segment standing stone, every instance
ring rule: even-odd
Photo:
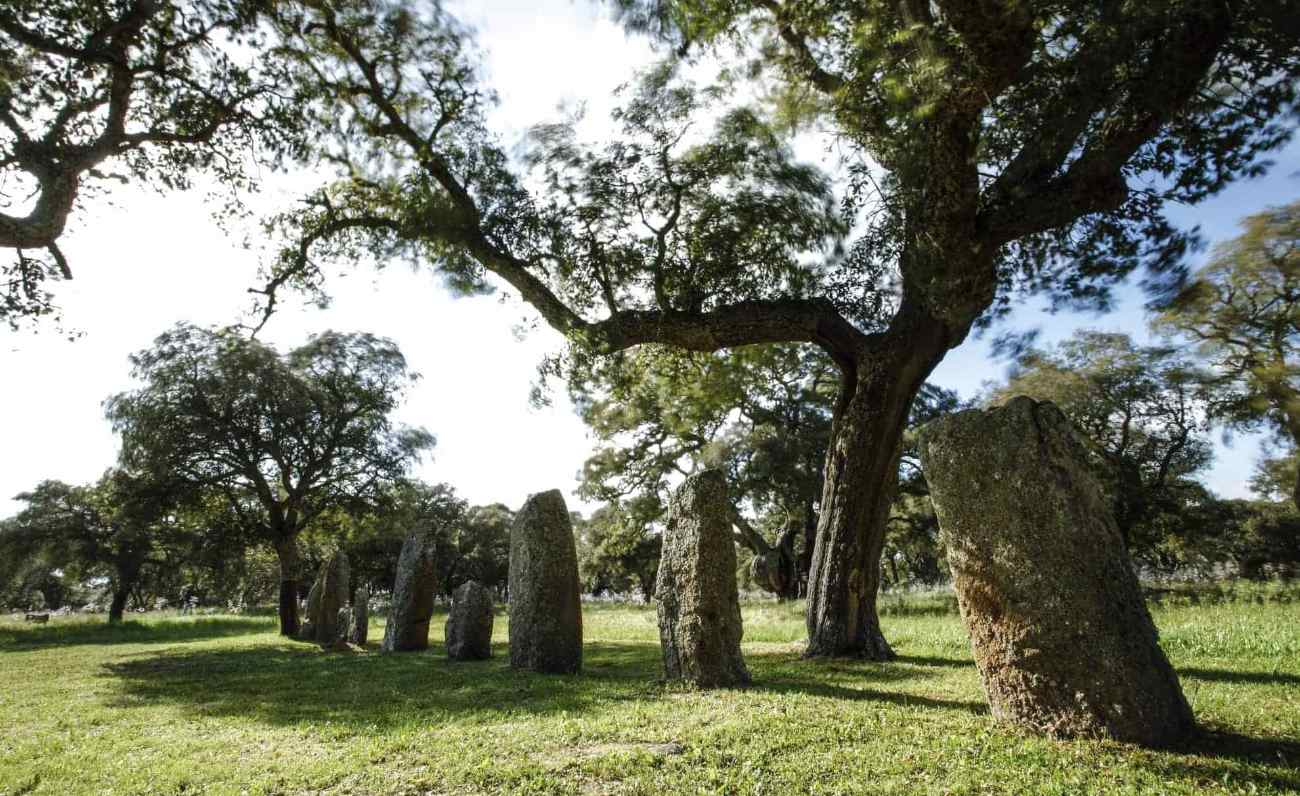
[[[467,581],[455,590],[451,607],[445,627],[445,640],[448,657],[454,660],[483,660],[491,657],[491,641],[494,619],[492,598],[489,590],[475,581]]]
[[[315,626],[315,639],[322,647],[333,647],[341,639],[346,639],[349,622],[340,618],[341,612],[347,609],[349,592],[349,563],[345,553],[339,550],[323,565],[317,579],[319,587],[319,600],[316,612],[311,618]]]
[[[354,645],[364,647],[368,637],[368,624],[369,592],[365,586],[359,586],[353,597],[353,605],[351,615],[351,624],[349,634],[349,641]]]
[[[309,591],[303,615],[303,619],[299,629],[299,639],[313,642],[316,638],[316,627],[315,620],[319,612],[321,587],[319,575]]]
[[[546,673],[575,673],[581,670],[582,648],[582,627],[576,549],[570,516],[560,491],[552,490],[530,496],[517,514],[512,528],[509,562],[509,646],[511,667]]]
[[[975,658],[995,716],[1054,737],[1094,737],[1158,746],[1177,744],[1194,729],[1194,721],[1176,676],[1161,648],[1120,534],[1085,447],[1062,412],[1051,404],[1018,396],[999,409],[964,411],[929,424],[921,434],[921,458],[952,570],[961,614],[970,634]]]
[[[731,523],[732,509],[723,472],[710,470],[686,478],[671,497],[655,593],[664,667],[667,678],[686,680],[702,687],[722,687],[748,684],[751,680],[739,648],[743,633],[736,574],[737,565]]]
[[[383,652],[417,651],[427,649],[430,620],[432,616],[437,582],[435,566],[435,542],[431,528],[413,530],[405,540],[399,558],[390,611],[381,648]]]

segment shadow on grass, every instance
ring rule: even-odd
[[[105,619],[60,621],[42,625],[0,625],[0,653],[26,651],[49,647],[85,645],[175,643],[274,631],[276,626],[274,618],[230,616],[226,617],[159,619],[140,621],[129,620],[112,626]]]
[[[116,680],[119,688],[118,708],[165,702],[186,704],[205,715],[240,716],[276,725],[325,724],[360,732],[445,721],[499,721],[508,716],[587,711],[603,703],[655,697],[656,658],[647,655],[647,645],[604,643],[586,645],[583,673],[577,676],[530,674],[510,670],[505,645],[494,645],[492,660],[475,662],[450,662],[440,644],[418,653],[380,654],[372,644],[364,652],[324,653],[313,645],[288,642],[274,646],[166,651],[137,656],[103,665],[103,674]]]
[[[895,658],[895,662],[917,666],[950,668],[959,669],[973,669],[975,665],[973,660],[968,659],[948,658],[933,656],[900,655]]]
[[[1173,754],[1153,757],[1144,766],[1165,779],[1178,779],[1199,783],[1213,782],[1222,783],[1232,782],[1236,786],[1248,785],[1253,789],[1267,789],[1285,793],[1300,792],[1300,741],[1280,738],[1255,738],[1227,731],[1206,728],[1199,731],[1193,739]]]
[[[1178,668],[1178,673],[1181,677],[1210,682],[1268,685],[1300,685],[1300,676],[1287,673],[1278,673],[1196,668]]]
[[[201,714],[243,717],[275,725],[326,724],[362,731],[442,721],[499,721],[508,716],[587,711],[620,701],[654,701],[664,697],[658,644],[640,642],[601,642],[584,645],[584,670],[579,676],[541,675],[510,670],[506,645],[494,645],[492,660],[468,663],[448,661],[440,644],[423,653],[379,654],[374,643],[363,652],[326,654],[313,645],[285,642],[274,645],[171,650],[138,653],[102,666],[102,676],[114,679],[119,693],[114,706],[125,708],[162,702],[185,704]],[[873,682],[896,684],[935,676],[912,667],[862,662],[809,663],[792,654],[747,655],[755,678],[754,691],[776,694],[798,693],[847,700],[872,700],[904,705],[986,712],[984,705],[863,688]]]

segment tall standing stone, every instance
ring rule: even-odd
[[[351,626],[349,632],[349,640],[352,644],[363,647],[367,643],[368,635],[368,624],[369,594],[368,589],[364,586],[359,586],[354,594],[351,618]]]
[[[999,409],[965,411],[930,423],[921,434],[921,458],[952,570],[962,617],[972,638],[974,656],[995,716],[1055,737],[1099,737],[1154,746],[1171,746],[1186,737],[1195,725],[1173,669],[1157,643],[1157,634],[1111,511],[1085,448],[1062,412],[1053,405],[1018,396]]]
[[[512,528],[509,564],[509,646],[511,667],[547,673],[575,673],[581,670],[582,648],[582,629],[576,549],[571,520],[559,489],[531,495],[517,514]]]
[[[476,581],[467,581],[455,590],[451,607],[445,627],[445,640],[448,657],[454,660],[483,660],[491,657],[491,641],[494,619],[492,598],[490,592]]]
[[[300,625],[298,638],[307,641],[316,641],[316,618],[319,613],[321,589],[321,581],[318,575],[309,591],[301,625]]]
[[[348,621],[340,619],[340,613],[348,608],[349,588],[349,564],[347,556],[342,550],[332,555],[322,567],[318,576],[319,599],[315,615],[311,616],[314,627],[315,639],[322,647],[334,647],[339,640],[345,640],[348,630]]]
[[[429,626],[433,611],[437,582],[435,563],[435,540],[431,528],[419,528],[411,532],[405,540],[399,556],[391,606],[381,647],[382,652],[418,651],[428,648]]]
[[[687,477],[671,497],[655,591],[664,668],[668,679],[683,679],[704,687],[736,686],[751,682],[740,648],[743,631],[736,577],[736,559],[731,523],[732,510],[724,474],[715,469]]]

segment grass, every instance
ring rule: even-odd
[[[364,653],[330,654],[276,636],[271,617],[145,618],[112,629],[97,619],[55,617],[47,627],[0,620],[0,794],[204,794],[647,793],[678,792],[767,793],[1283,793],[1300,791],[1300,602],[1242,600],[1154,607],[1162,638],[1204,731],[1189,748],[1163,753],[1103,742],[1051,742],[995,723],[987,710],[960,621],[938,601],[924,597],[915,611],[900,603],[885,613],[885,630],[902,657],[895,663],[801,660],[801,605],[747,604],[744,650],[756,683],[749,689],[700,692],[659,682],[657,631],[652,607],[586,606],[584,674],[574,677],[516,674],[506,666],[505,617],[497,617],[495,659],[479,663],[449,663],[440,644],[422,654],[379,655],[373,643]]]

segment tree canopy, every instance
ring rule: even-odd
[[[300,81],[320,89],[304,110],[324,138],[320,156],[341,167],[341,179],[279,225],[295,240],[268,275],[268,307],[279,286],[323,287],[321,261],[364,250],[399,253],[428,263],[459,285],[478,287],[492,272],[572,342],[575,359],[655,342],[700,352],[760,343],[813,343],[824,349],[841,371],[808,604],[809,654],[891,656],[875,615],[878,563],[898,468],[879,451],[897,451],[913,398],[937,363],[1018,289],[1044,292],[1059,301],[1105,306],[1111,285],[1145,265],[1153,287],[1176,274],[1190,243],[1161,213],[1167,201],[1197,202],[1238,176],[1263,170],[1262,154],[1288,140],[1300,59],[1294,16],[1280,0],[1167,0],[1151,3],[805,3],[623,2],[630,23],[673,39],[687,57],[704,46],[733,66],[755,54],[776,67],[784,92],[821,116],[857,156],[839,208],[826,178],[796,162],[769,114],[730,100],[750,93],[694,89],[668,68],[653,71],[625,95],[618,138],[589,146],[562,124],[538,129],[527,175],[518,172],[483,120],[490,93],[479,85],[469,34],[440,8],[359,1],[277,7],[277,28],[300,65]],[[692,135],[705,106],[715,121],[708,136]]]
[[[248,188],[252,165],[275,165],[284,156],[302,155],[294,102],[281,60],[258,55],[269,44],[258,19],[263,3],[241,0],[122,0],[89,3],[78,0],[0,1],[0,224],[0,248],[14,251],[14,259],[0,270],[0,320],[15,326],[23,319],[53,312],[52,298],[44,283],[50,277],[72,278],[71,267],[58,244],[79,202],[103,192],[110,182],[133,182],[157,189],[188,189],[197,174],[208,174],[227,189]]]
[[[1211,463],[1208,409],[1197,364],[1176,347],[1136,345],[1127,335],[1084,330],[1051,348],[1031,348],[1020,355],[1006,384],[995,388],[988,399],[998,404],[1020,394],[1054,402],[1093,445],[1101,460],[1099,474],[1112,496],[1117,523],[1133,557],[1145,563],[1170,563],[1158,560],[1168,546],[1167,535],[1193,530],[1189,514],[1211,497],[1197,479]]]
[[[276,548],[283,569],[282,632],[296,632],[296,590],[300,575],[296,539],[301,532],[329,510],[362,511],[384,496],[435,439],[426,430],[398,425],[391,416],[415,378],[394,342],[368,334],[321,333],[286,354],[231,331],[210,330],[182,324],[159,336],[152,347],[132,356],[133,374],[142,386],[107,400],[107,415],[123,438],[122,461],[143,472],[169,474],[196,489],[220,497],[243,526]]]
[[[1215,416],[1240,429],[1266,425],[1292,446],[1300,445],[1300,201],[1261,212],[1244,220],[1242,235],[1217,247],[1212,258],[1170,304],[1158,321],[1164,329],[1194,340],[1210,366],[1205,380],[1212,396]],[[1300,481],[1293,482],[1292,497],[1300,506]]]

